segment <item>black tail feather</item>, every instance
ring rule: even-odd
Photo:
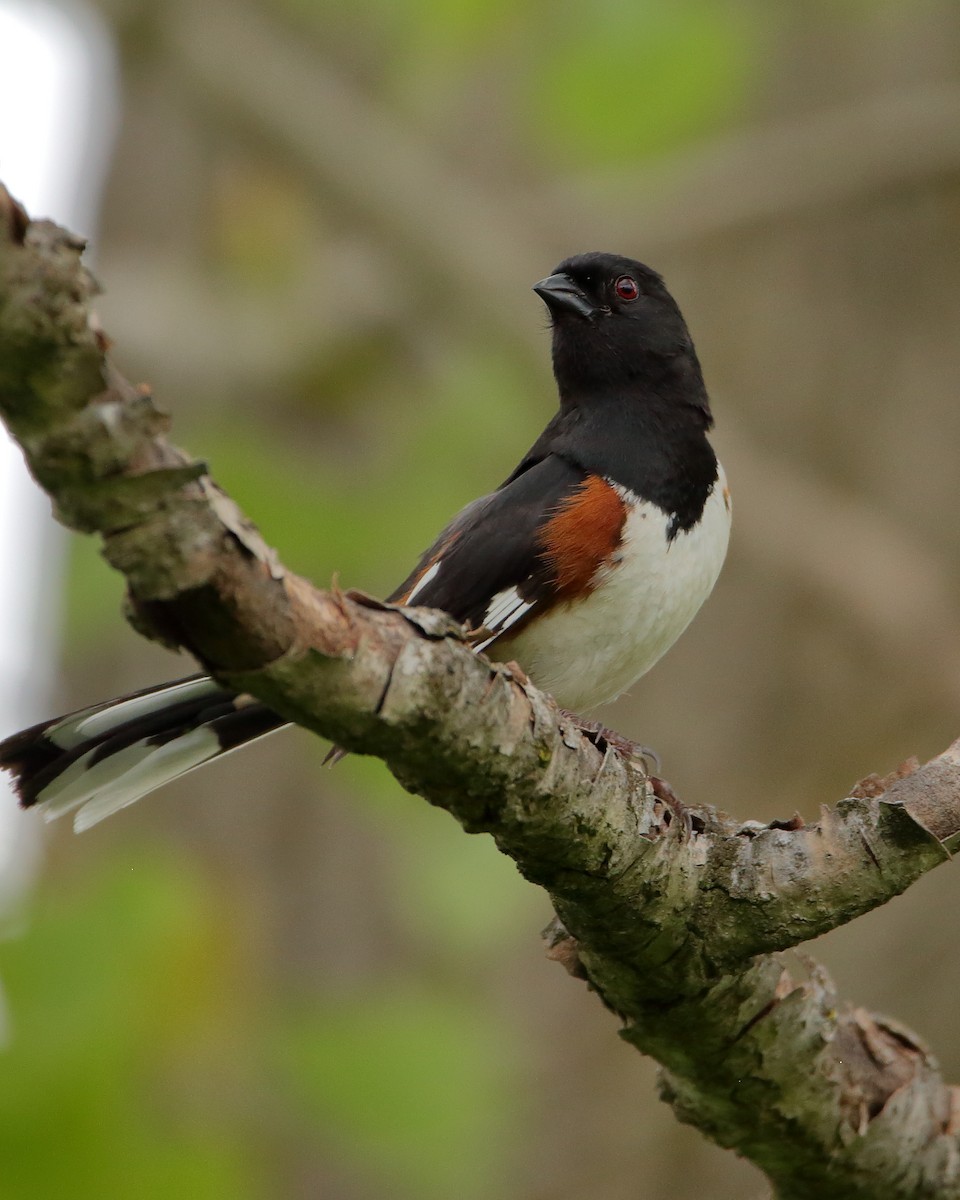
[[[9,771],[22,806],[49,805],[48,815],[82,807],[99,796],[98,811],[111,812],[110,795],[115,790],[123,793],[119,808],[192,768],[287,724],[282,717],[250,697],[225,689],[206,676],[198,675],[143,690],[30,727],[0,742],[0,768]],[[174,754],[156,752],[169,745]],[[183,750],[171,745],[183,738]],[[127,772],[132,772],[136,782],[131,785]]]

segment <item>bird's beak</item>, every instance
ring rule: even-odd
[[[557,273],[543,279],[533,285],[533,289],[543,300],[551,312],[571,312],[588,319],[594,316],[599,310],[570,276],[564,273]]]

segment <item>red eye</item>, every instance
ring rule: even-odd
[[[623,275],[616,280],[615,287],[615,292],[620,299],[626,301],[634,301],[639,295],[639,288],[637,283],[634,278],[628,275]]]

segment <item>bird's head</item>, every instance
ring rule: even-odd
[[[593,252],[570,257],[559,264],[552,274],[532,286],[548,307],[553,331],[553,363],[562,401],[573,404],[592,395],[618,393],[638,389],[646,393],[676,390],[678,400],[701,410],[709,423],[709,407],[697,356],[682,314],[657,271],[633,259],[609,253]]]

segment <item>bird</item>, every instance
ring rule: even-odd
[[[712,591],[727,552],[732,506],[726,477],[708,438],[713,419],[700,364],[683,315],[659,273],[634,259],[602,251],[569,256],[533,286],[549,317],[559,409],[510,475],[493,491],[467,505],[441,532],[388,602],[441,609],[463,625],[474,649],[515,665],[569,713],[581,714],[622,694],[672,646]],[[202,673],[133,693],[31,727],[0,742],[0,766],[11,773],[22,807],[39,807],[48,819],[75,811],[74,826],[80,832],[183,774],[290,724],[266,706]],[[588,734],[604,727],[581,719]]]

